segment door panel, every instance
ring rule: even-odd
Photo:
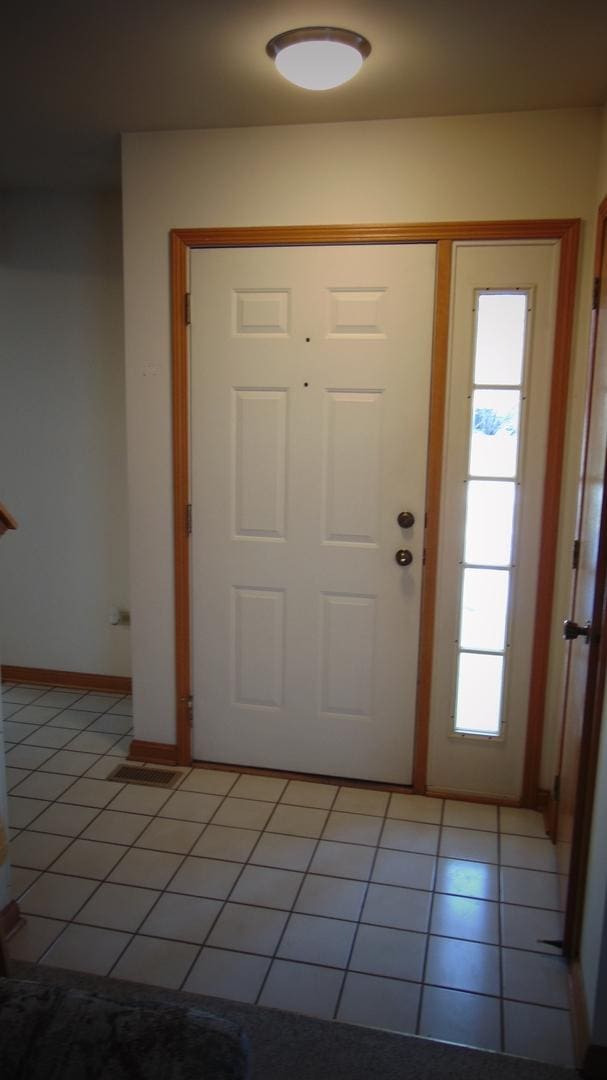
[[[194,756],[202,759],[405,783],[410,783],[415,711],[435,264],[434,245],[381,246],[193,251],[191,266],[192,328],[191,351]],[[402,509],[413,510],[418,523],[404,532],[395,520]],[[398,566],[393,555],[402,546],[414,552],[411,566]]]

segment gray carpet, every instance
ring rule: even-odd
[[[193,1005],[234,1022],[245,1031],[251,1044],[252,1062],[251,1080],[372,1080],[449,1080],[456,1077],[462,1080],[575,1080],[576,1071],[516,1057],[462,1047],[416,1037],[317,1019],[275,1009],[232,1002],[223,999],[151,987],[17,962],[11,964],[11,974],[18,978],[28,978],[96,991],[127,1002],[135,993],[138,998]]]

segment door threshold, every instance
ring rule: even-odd
[[[233,763],[221,763],[195,759],[191,763],[191,768],[202,768],[212,770],[234,772],[250,775],[281,778],[287,780],[291,780],[352,787],[373,790],[379,790],[405,794],[419,794],[414,791],[412,785],[400,784],[347,777],[287,770],[282,770],[263,767],[246,766]]]

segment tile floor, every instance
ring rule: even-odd
[[[105,779],[129,748],[131,700],[119,696],[6,684],[3,692],[8,771],[14,895],[28,921],[9,941],[14,958],[294,1010],[343,1021],[407,1032],[568,1065],[573,1063],[566,967],[555,944],[562,932],[563,887],[539,813],[206,769],[184,769],[177,791],[121,784]]]

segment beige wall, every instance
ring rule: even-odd
[[[123,186],[129,494],[131,521],[131,591],[136,737],[172,743],[175,734],[171,493],[169,295],[168,232],[171,227],[580,217],[584,219],[580,289],[582,297],[590,296],[592,229],[601,112],[590,109],[504,115],[132,135],[123,138]],[[587,343],[586,309],[576,322],[575,369],[569,410],[567,496],[562,517],[561,569],[554,625],[553,686],[558,686],[562,645],[558,626],[567,600],[575,501],[575,488]],[[543,783],[550,783],[554,753],[553,727],[548,728]]]
[[[1,204],[0,311],[2,330],[0,345],[0,497],[19,521],[19,531],[5,535],[0,551],[0,596],[2,652],[5,664],[120,675],[130,675],[129,628],[109,625],[111,606],[128,607],[128,572],[121,212],[119,195],[63,194],[30,191],[3,195]]]

